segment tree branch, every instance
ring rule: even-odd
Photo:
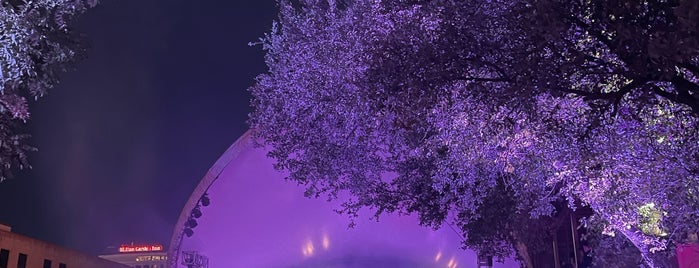
[[[672,82],[679,94],[674,94],[663,90],[656,85],[653,86],[653,90],[656,94],[669,100],[674,102],[684,104],[690,107],[695,115],[699,116],[699,99],[696,98],[689,94],[687,87],[688,85],[680,81],[683,80],[692,85],[697,86],[692,83],[683,79],[676,79],[679,77],[674,77]],[[679,80],[677,83],[674,81]]]
[[[454,77],[455,80],[467,81],[480,82],[507,82],[510,81],[506,79],[501,77],[496,77],[492,78],[488,77],[474,77],[460,76],[458,77]]]
[[[697,99],[688,92],[699,93],[699,85],[696,84],[690,81],[683,77],[678,75],[674,77],[671,81],[679,90],[678,92],[686,94],[682,97],[687,97],[692,98],[696,100]]]
[[[569,93],[575,94],[581,96],[585,99],[590,100],[608,100],[618,102],[626,94],[632,90],[636,88],[644,85],[651,81],[647,79],[637,79],[627,84],[622,87],[617,91],[604,93],[605,92],[591,92],[579,90],[571,89],[558,89],[564,92]]]
[[[691,64],[690,62],[684,62],[680,64],[679,63],[679,67],[685,68],[686,69],[692,72],[696,75],[699,75],[699,66]]]

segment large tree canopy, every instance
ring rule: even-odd
[[[252,89],[254,110],[249,121],[263,143],[271,146],[270,156],[276,159],[278,168],[289,171],[289,179],[306,186],[308,196],[344,197],[343,212],[355,215],[364,206],[380,212],[417,213],[422,224],[436,227],[446,223],[458,225],[465,237],[465,246],[503,257],[510,254],[528,239],[520,226],[553,214],[555,202],[565,200],[573,209],[576,200],[592,208],[608,232],[620,232],[640,250],[649,265],[658,265],[651,252],[661,251],[697,226],[699,207],[699,67],[699,4],[695,1],[599,1],[553,0],[388,1],[374,0],[336,1],[309,0],[294,4],[281,0],[279,21],[262,40],[270,72],[260,75]],[[649,225],[649,213],[658,216]]]
[[[96,0],[3,0],[0,4],[0,181],[6,179],[12,169],[28,167],[27,154],[33,148],[26,144],[27,135],[17,132],[17,126],[29,118],[28,99],[35,99],[42,96],[57,83],[59,73],[71,65],[81,54],[83,47],[79,37],[71,32],[69,25],[75,17],[96,4]]]

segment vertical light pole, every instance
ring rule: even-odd
[[[554,263],[554,267],[556,268],[560,268],[560,260],[558,248],[557,234],[555,234],[553,240],[553,247]]]
[[[577,268],[578,268],[578,264],[577,247],[576,243],[575,224],[573,218],[573,213],[571,210],[570,216],[571,230],[573,247],[574,259],[574,267]]]

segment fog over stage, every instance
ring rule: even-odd
[[[352,229],[348,228],[349,216],[336,214],[333,209],[338,207],[338,202],[326,202],[326,198],[310,199],[303,196],[303,188],[283,179],[284,175],[273,168],[271,159],[267,158],[265,149],[254,147],[248,131],[226,151],[208,172],[190,198],[184,208],[176,227],[171,244],[171,254],[186,251],[197,251],[209,258],[209,267],[263,267],[267,268],[308,267],[444,267],[476,267],[475,252],[460,250],[460,239],[457,233],[447,226],[437,231],[419,226],[416,217],[383,215],[378,222],[369,218],[374,214],[367,210],[363,210]],[[198,220],[192,236],[183,235],[185,223],[204,192],[208,193],[211,205],[199,208],[203,214]],[[505,264],[495,263],[493,267],[519,267],[513,260]],[[181,260],[177,260],[177,267],[181,267]]]

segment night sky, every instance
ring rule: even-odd
[[[0,185],[0,222],[11,225],[15,232],[92,254],[100,254],[109,246],[116,246],[124,242],[169,242],[173,226],[186,199],[207,170],[225,149],[245,131],[250,97],[246,90],[253,82],[256,75],[266,70],[261,46],[250,47],[247,43],[256,41],[271,28],[277,9],[274,0],[198,1],[168,0],[103,0],[99,6],[81,17],[76,28],[90,40],[89,57],[63,76],[62,83],[33,105],[28,130],[33,136],[31,141],[40,151],[32,155],[33,170],[19,172],[15,178]]]

